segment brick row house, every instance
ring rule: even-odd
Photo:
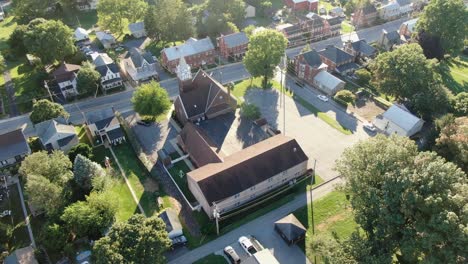
[[[321,16],[323,19],[324,25],[324,29],[323,31],[326,37],[331,37],[340,35],[341,29],[342,28],[341,26],[343,19],[342,17],[336,16],[335,17],[329,16],[325,15],[327,16]]]
[[[304,44],[308,40],[306,40],[304,32],[299,23],[295,23],[297,24],[286,24],[280,25],[276,27],[276,30],[280,31],[285,36],[288,41],[288,47],[293,47]]]
[[[312,11],[316,12],[318,9],[319,0],[284,0],[285,5],[292,9],[294,11]]]
[[[370,4],[367,5],[363,7],[358,7],[352,15],[351,20],[352,24],[359,28],[366,27],[368,27],[374,25],[378,17],[378,13],[377,10],[374,5]]]
[[[328,45],[325,49],[318,51],[322,61],[324,63],[328,66],[328,71],[343,74],[347,73],[360,67],[353,61],[355,60],[354,56],[332,45]]]
[[[245,32],[240,32],[227,35],[222,35],[217,38],[217,43],[220,55],[227,60],[232,60],[236,61],[242,59],[246,52],[248,46],[249,40]]]
[[[214,64],[216,55],[215,48],[209,37],[198,40],[194,38],[190,38],[183,44],[177,46],[166,48],[161,51],[161,65],[165,68],[171,73],[175,73],[180,60],[183,56],[186,62],[190,67],[194,69],[199,68],[206,65]]]

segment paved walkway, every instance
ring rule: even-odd
[[[120,171],[120,172],[124,179],[130,191],[132,196],[140,211],[145,217],[147,216],[139,201],[132,187],[129,182],[123,169],[120,163],[111,146],[109,146],[108,149],[110,150],[113,157]]]
[[[9,113],[10,117],[14,117],[20,115],[20,112],[17,105],[16,101],[14,84],[11,78],[10,70],[6,70],[3,74],[4,74],[5,86],[5,90],[6,90],[9,101]]]
[[[306,205],[310,199],[310,191],[296,196],[294,200],[252,221],[245,224],[222,236],[204,245],[179,256],[175,258],[169,259],[169,264],[192,263],[205,256],[223,249],[226,245],[236,244],[239,237],[243,235],[253,235],[262,243],[264,247],[271,250],[280,263],[307,263],[305,256],[297,246],[289,247],[281,239],[274,230],[274,222],[294,211]],[[335,178],[315,188],[312,195],[314,201],[322,197],[331,192],[335,189],[336,185],[342,183],[341,178]]]

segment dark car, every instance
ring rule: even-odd
[[[241,262],[241,261],[238,255],[235,251],[231,246],[228,246],[224,248],[224,252],[230,261],[232,263],[236,264]]]
[[[137,124],[148,127],[151,126],[151,122],[143,121],[137,121]]]
[[[178,247],[183,246],[185,246],[187,242],[187,241],[186,237],[182,235],[183,236],[179,236],[171,239],[172,240],[172,244],[171,249],[173,250]]]

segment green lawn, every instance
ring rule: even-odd
[[[315,234],[328,235],[336,234],[340,239],[344,239],[348,238],[358,225],[355,222],[350,203],[348,202],[344,193],[339,191],[334,191],[314,202],[313,207],[313,220],[315,228]],[[303,225],[308,228],[306,236],[305,245],[309,245],[313,239],[312,224],[312,213],[311,206],[309,205],[295,211],[294,214]],[[313,254],[306,249],[306,253],[310,260]],[[304,243],[300,246],[304,251]]]
[[[7,42],[7,41],[9,37],[16,27],[17,25],[16,21],[15,21],[13,16],[10,16],[0,23],[0,51],[2,51],[9,48]]]
[[[235,85],[233,90],[232,93],[237,99],[239,104],[243,103],[243,98],[248,89],[256,89],[262,87],[262,78],[258,77],[257,78],[247,79],[236,84]],[[276,81],[272,80],[270,80],[267,86],[269,90],[270,89],[273,88],[279,90],[281,89],[281,84]]]
[[[210,254],[195,262],[192,264],[220,264],[227,263],[226,259],[222,256],[213,254]]]
[[[441,74],[442,76],[442,80],[447,87],[455,94],[462,92],[468,92],[468,57],[461,55],[461,56],[450,60],[447,62],[442,62],[442,68]]]
[[[342,26],[341,29],[341,33],[350,33],[354,31],[354,27],[348,22],[347,21],[343,21],[341,25]]]
[[[115,153],[136,195],[147,216],[151,216],[158,211],[157,201],[159,186],[155,180],[151,178],[147,171],[140,162],[136,156],[130,144],[129,143],[125,143],[113,148]]]
[[[196,200],[190,190],[189,191],[186,175],[186,173],[190,171],[190,169],[186,164],[184,161],[180,161],[176,163],[170,168],[168,170],[180,189],[188,200],[188,201],[192,203],[196,202]]]
[[[11,237],[0,237],[0,249],[2,246],[10,252],[14,251],[16,249],[27,246],[31,243],[24,220],[24,215],[22,209],[21,202],[17,186],[12,184],[9,188],[9,199],[4,198],[0,203],[0,213],[6,210],[12,210],[11,216],[6,216],[0,219],[0,224],[12,229],[12,233]]]
[[[88,137],[86,133],[86,130],[85,125],[80,125],[82,126],[75,126],[75,130],[79,139],[79,142],[82,143],[87,144],[91,146],[91,142],[90,142]]]

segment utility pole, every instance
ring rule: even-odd
[[[216,221],[216,226],[217,234],[219,237],[219,219],[220,215],[217,208],[217,207],[216,203],[214,206],[213,215]]]
[[[315,184],[316,166],[317,161],[318,160],[314,159],[314,165],[313,172],[311,180],[310,196],[311,204],[311,210],[312,230],[312,234],[315,235],[315,228],[314,217],[313,200],[313,190],[312,185]],[[314,263],[317,263],[316,255],[314,255]]]
[[[51,102],[54,102],[52,95],[50,91],[50,89],[48,85],[47,81],[44,80],[44,87],[47,89]]]

